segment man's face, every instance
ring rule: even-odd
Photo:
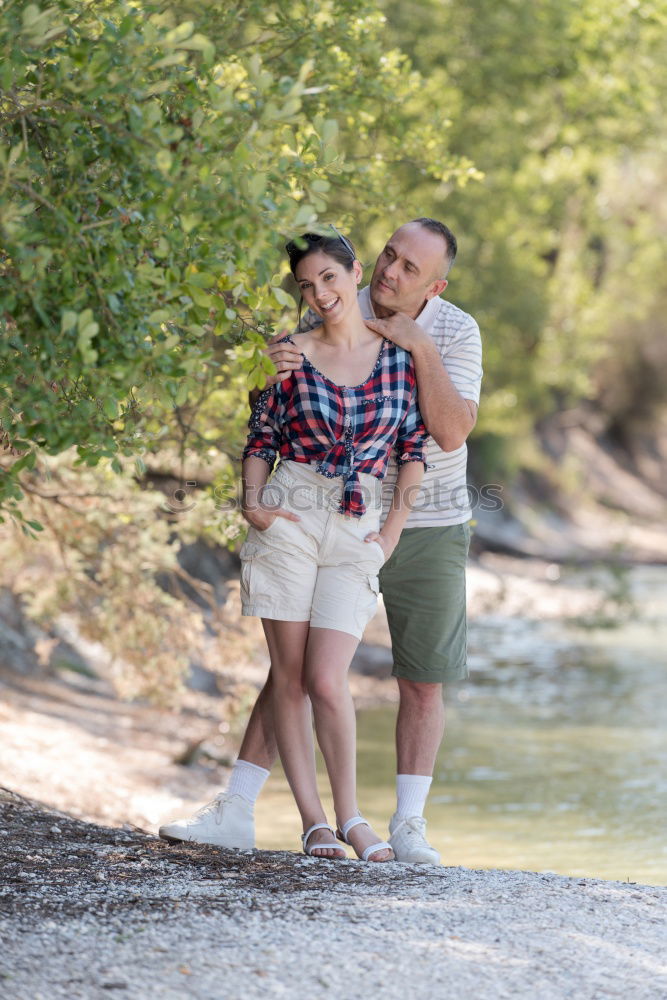
[[[447,269],[446,248],[442,237],[417,223],[408,223],[397,230],[389,240],[377,260],[370,284],[371,298],[377,315],[387,315],[394,312],[404,312],[415,319],[427,300],[441,293],[447,285],[444,275]]]

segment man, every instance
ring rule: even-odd
[[[397,679],[400,698],[396,729],[397,773],[397,808],[390,822],[390,843],[399,862],[439,864],[439,854],[426,840],[423,813],[444,728],[443,683],[466,678],[465,564],[468,550],[470,510],[466,480],[466,440],[476,421],[482,372],[480,331],[472,317],[440,297],[448,283],[446,277],[457,253],[456,239],[448,228],[434,219],[422,218],[403,225],[394,233],[377,259],[370,284],[359,293],[362,312],[369,328],[411,352],[415,367],[421,413],[431,438],[422,490],[393,553],[381,570],[380,582],[392,640],[393,674]],[[161,826],[162,837],[239,848],[254,847],[253,806],[277,756],[272,719],[272,679],[270,673],[255,705],[227,789],[190,819]],[[274,343],[267,349],[278,370],[270,382],[279,382],[302,363],[301,355],[290,343]],[[391,463],[386,486],[395,483],[396,465]],[[316,326],[319,318],[308,313],[306,324]],[[385,489],[387,507],[391,490]]]

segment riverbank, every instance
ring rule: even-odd
[[[460,1000],[500,1000],[504,998],[602,1000],[629,995],[635,1000],[660,1000],[667,990],[667,966],[664,959],[667,889],[545,874],[397,865],[371,866],[355,861],[328,863],[285,852],[229,852],[206,847],[167,844],[135,831],[95,826],[49,810],[5,791],[0,794],[3,883],[0,898],[0,977],[12,1000],[51,1000],[57,998],[96,1000],[114,994],[138,1000],[233,1000],[237,998],[382,996],[383,1000],[454,995]]]
[[[102,655],[77,637],[70,623],[68,637],[90,670],[55,667],[31,669],[27,654],[20,659],[23,669],[9,669],[0,662],[0,772],[12,778],[12,788],[87,821],[121,826],[126,821],[149,831],[178,814],[189,814],[223,787],[238,747],[245,719],[269,667],[259,624],[246,618],[243,653],[223,663],[211,662],[198,671],[179,708],[161,708],[142,702],[126,702],[117,697],[105,673]],[[635,605],[649,622],[660,616],[664,590],[657,586],[650,566],[640,576],[614,575],[604,568],[571,569],[542,560],[515,559],[489,553],[471,562],[468,573],[469,646],[472,683],[499,674],[498,656],[527,672],[529,662],[540,663],[543,676],[563,676],[559,635],[539,633],[545,623],[580,622],[591,626],[634,614]],[[381,607],[368,628],[353,665],[350,682],[358,709],[395,705],[397,693],[391,673],[391,653],[386,617]],[[238,615],[238,581],[230,580],[226,609],[230,619]],[[14,621],[16,642],[25,637],[26,648],[49,640],[18,632]],[[3,637],[10,637],[5,618]],[[291,831],[291,816],[284,820]]]

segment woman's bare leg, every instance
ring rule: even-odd
[[[312,627],[308,636],[305,659],[305,677],[313,708],[318,742],[324,757],[332,790],[337,821],[339,826],[359,813],[356,792],[356,716],[348,682],[348,669],[359,641],[355,636],[338,630]],[[359,856],[364,849],[380,840],[368,826],[360,825],[350,830],[349,839]],[[370,860],[377,861],[388,861],[394,856],[390,850],[375,853]]]
[[[272,664],[273,689],[274,730],[282,764],[302,819],[304,831],[314,824],[327,821],[317,789],[315,757],[310,703],[304,680],[304,658],[310,622],[291,622],[262,619]],[[308,842],[312,850],[317,843],[331,843],[333,836],[326,830],[319,830],[312,834]],[[325,857],[342,857],[342,850],[324,849],[314,855]]]

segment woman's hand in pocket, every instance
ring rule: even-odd
[[[302,520],[299,516],[283,508],[267,507],[261,504],[256,504],[251,507],[244,507],[242,511],[244,518],[254,527],[260,531],[266,531],[276,519],[280,517],[296,522]]]
[[[385,555],[385,562],[390,558],[398,542],[400,536],[396,537],[383,531],[378,532],[374,531],[368,534],[364,540],[366,543],[373,542],[377,542],[382,549]]]

